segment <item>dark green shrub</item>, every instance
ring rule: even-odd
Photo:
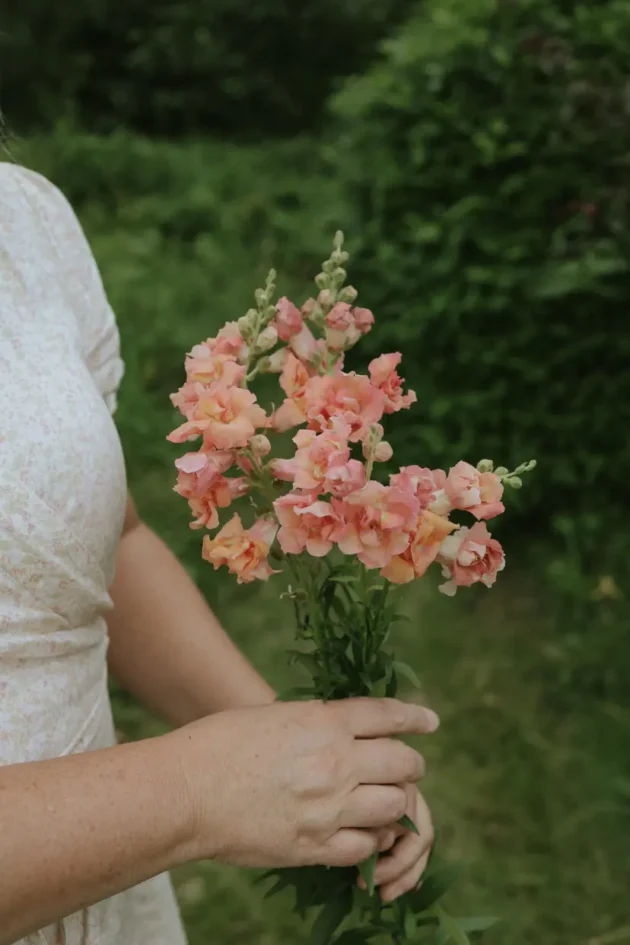
[[[310,0],[297,4],[284,0],[127,0],[85,0],[81,3],[49,3],[42,0],[8,0],[0,17],[4,109],[21,132],[35,123],[70,114],[91,130],[109,131],[121,124],[146,132],[162,134],[226,131],[249,135],[309,129],[318,121],[322,106],[337,77],[346,76],[366,66],[376,43],[409,5],[408,0]]]
[[[489,456],[506,464],[537,456],[541,464],[522,494],[526,512],[621,507],[630,500],[630,280],[630,230],[628,169],[630,165],[630,6],[623,2],[568,4],[546,0],[428,0],[394,40],[386,43],[381,61],[362,77],[349,82],[333,106],[340,121],[335,158],[358,218],[353,279],[362,289],[362,302],[376,308],[378,330],[367,340],[374,350],[402,349],[407,378],[419,393],[419,423],[399,422],[397,444],[408,461]]]

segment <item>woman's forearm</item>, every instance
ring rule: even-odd
[[[36,930],[187,860],[193,827],[184,780],[179,775],[169,740],[178,736],[170,735],[128,745],[53,760],[0,767],[0,945],[7,945]]]
[[[110,637],[109,664],[113,675],[142,701],[175,725],[180,725],[222,709],[269,703],[274,699],[274,691],[253,668],[226,634],[181,564],[154,532],[137,521],[125,534],[120,544],[115,581],[111,591],[115,607],[108,621]]]

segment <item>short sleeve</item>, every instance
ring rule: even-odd
[[[115,317],[107,298],[98,267],[80,223],[68,200],[50,181],[33,171],[15,167],[20,176],[24,191],[38,217],[38,222],[47,232],[58,270],[76,314],[82,356],[100,393],[111,412],[115,411],[118,389],[125,369],[120,352],[120,339]]]

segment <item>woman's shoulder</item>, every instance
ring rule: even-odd
[[[60,230],[75,238],[80,237],[81,231],[78,221],[67,199],[55,184],[38,172],[20,165],[6,161],[0,163],[0,219],[13,209],[20,212],[20,218],[26,226],[29,218],[36,217],[39,223],[45,225],[47,229]]]

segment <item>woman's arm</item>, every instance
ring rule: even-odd
[[[32,932],[174,866],[190,860],[214,858],[247,866],[353,865],[367,858],[378,845],[378,830],[400,817],[407,804],[406,792],[395,784],[418,779],[423,769],[422,759],[411,749],[388,735],[434,731],[438,719],[426,709],[389,700],[349,700],[334,704],[284,703],[222,712],[158,738],[62,758],[0,767],[0,945],[7,945]]]
[[[118,557],[116,576],[111,591],[115,607],[108,620],[110,637],[109,664],[113,675],[139,699],[175,725],[181,725],[219,710],[241,706],[266,704],[274,700],[274,691],[252,667],[226,634],[183,567],[165,545],[138,517],[130,500]]]
[[[7,945],[50,923],[185,861],[192,831],[192,819],[184,789],[165,737],[114,748],[46,761],[0,767],[0,945]]]

